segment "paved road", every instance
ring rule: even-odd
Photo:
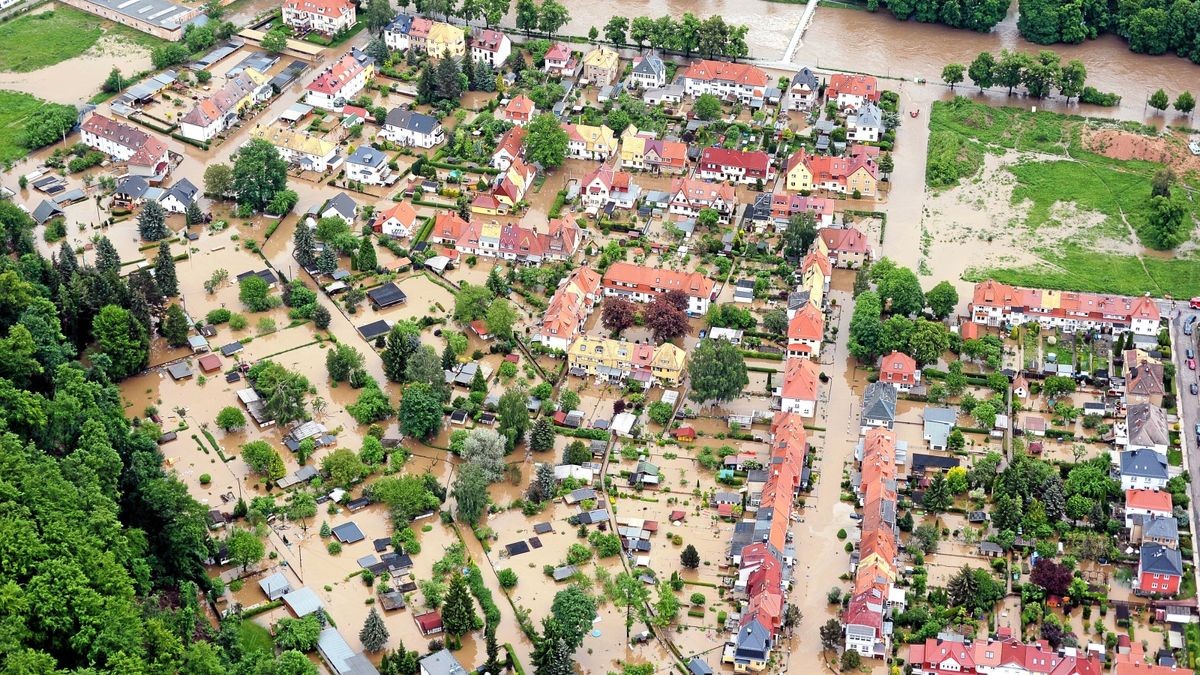
[[[1200,443],[1195,430],[1200,420],[1200,396],[1193,396],[1189,390],[1191,384],[1200,382],[1198,371],[1189,369],[1186,364],[1186,349],[1198,351],[1200,332],[1200,317],[1194,327],[1198,329],[1190,336],[1184,335],[1183,324],[1189,317],[1200,316],[1200,310],[1191,310],[1185,302],[1160,301],[1159,305],[1164,317],[1168,317],[1173,347],[1172,353],[1176,369],[1177,406],[1181,435],[1184,446],[1184,469],[1187,474],[1193,474],[1200,465]],[[1194,533],[1200,519],[1200,481],[1193,477],[1190,483],[1191,528]],[[1193,563],[1198,563],[1200,552],[1193,551]],[[1200,564],[1196,564],[1195,571],[1200,583]]]

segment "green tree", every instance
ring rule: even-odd
[[[616,45],[624,45],[626,42],[626,36],[629,26],[629,18],[622,16],[612,16],[606,24],[604,29],[604,33],[606,40]]]
[[[1087,73],[1086,68],[1080,60],[1072,60],[1060,70],[1057,86],[1060,92],[1068,101],[1079,96],[1082,92],[1086,81]]]
[[[994,71],[996,67],[996,63],[995,59],[991,53],[986,51],[978,54],[968,67],[967,74],[974,85],[978,87],[981,91],[993,85],[995,81],[994,76]]]
[[[158,246],[158,254],[154,260],[154,279],[163,295],[179,295],[179,281],[175,276],[175,259],[170,253],[170,245],[163,241]]]
[[[39,108],[37,114],[29,117],[23,121],[24,131],[15,135],[16,144],[29,150],[34,150],[65,139],[66,134],[76,123],[79,113],[75,106],[46,103]]]
[[[372,607],[359,634],[360,641],[366,651],[374,653],[382,650],[386,644],[390,636],[389,632],[382,618],[375,607]],[[372,5],[379,4],[386,4],[386,0],[372,0]]]
[[[794,261],[801,259],[809,249],[817,237],[817,231],[815,218],[812,212],[806,210],[790,217],[785,231],[782,238],[782,253],[784,257]]]
[[[721,102],[716,96],[710,93],[702,93],[695,101],[693,108],[693,112],[698,119],[706,121],[716,120],[720,115],[722,110]]]
[[[517,319],[516,314],[507,300],[501,298],[496,300],[488,307],[486,315],[486,322],[490,333],[503,340],[511,340],[513,335],[513,325]]]
[[[93,321],[92,332],[96,341],[98,352],[108,357],[110,364],[107,374],[115,380],[123,379],[141,370],[149,359],[149,340],[145,327],[129,311],[114,305],[107,305],[102,308]]]
[[[944,474],[936,473],[931,481],[929,486],[924,493],[922,503],[925,508],[933,512],[939,512],[947,510],[953,504],[953,497],[951,493]]]
[[[269,284],[263,279],[254,274],[243,279],[239,283],[239,299],[250,311],[259,312],[266,311],[281,304],[281,300],[270,294]]]
[[[120,70],[114,66],[102,86],[102,91],[109,93],[114,93],[118,92],[123,88],[124,80]]]
[[[516,385],[506,390],[501,396],[497,405],[498,431],[505,438],[507,450],[511,450],[524,439],[530,425],[530,418],[527,403],[528,394],[522,386]]]
[[[570,18],[569,12],[565,6],[555,0],[543,0],[538,13],[538,28],[549,36],[553,36],[565,25],[569,22]]]
[[[879,284],[879,296],[886,301],[890,301],[889,309],[892,313],[907,316],[918,314],[924,308],[925,300],[919,281],[916,276],[910,269],[903,267],[896,267],[887,274]]]
[[[444,627],[448,635],[461,636],[475,629],[475,624],[480,620],[475,610],[474,600],[471,596],[466,578],[461,573],[455,572],[450,580],[448,591],[441,611]]]
[[[469,433],[463,446],[462,457],[464,461],[480,468],[484,476],[488,482],[495,482],[503,478],[506,468],[504,458],[506,449],[503,439],[496,431],[486,428],[476,428]]]
[[[323,330],[329,327],[332,318],[329,310],[322,305],[316,305],[313,310],[312,319],[316,328]]]
[[[158,241],[169,236],[169,231],[165,223],[166,212],[157,201],[147,201],[143,206],[137,217],[137,224],[140,236],[146,241]]]
[[[949,335],[944,325],[938,322],[931,322],[922,318],[915,321],[909,341],[909,353],[922,366],[936,363],[940,356],[949,348]]]
[[[164,337],[171,347],[181,347],[187,345],[189,328],[186,316],[181,308],[173,303],[168,309],[161,329]]]
[[[266,51],[270,53],[281,53],[287,49],[287,35],[281,28],[275,28],[265,34],[260,42],[260,46]]]
[[[366,4],[366,21],[369,31],[373,34],[378,36],[382,34],[384,28],[391,22],[394,17],[394,11],[389,0],[369,0]]]
[[[431,438],[440,430],[443,416],[441,398],[427,383],[413,383],[406,387],[401,398],[398,415],[402,432],[406,435],[424,439]]]
[[[234,187],[233,170],[229,165],[221,163],[214,163],[206,167],[204,174],[205,195],[215,199],[220,199],[233,193]]]
[[[321,469],[332,485],[348,489],[361,480],[366,475],[368,470],[357,453],[347,448],[340,448],[321,458]]]
[[[312,229],[302,222],[297,224],[293,237],[293,246],[295,258],[301,267],[307,269],[313,268],[317,266],[317,257],[315,253],[315,242]]]
[[[1184,114],[1189,114],[1194,110],[1196,102],[1192,93],[1188,91],[1184,91],[1178,95],[1173,105],[1174,109]]]
[[[953,90],[955,86],[963,81],[965,69],[963,65],[958,63],[949,63],[943,69],[941,75],[943,81]]]
[[[1022,83],[1022,75],[1031,60],[1029,56],[1021,52],[1010,52],[1006,49],[1001,51],[1000,57],[994,69],[994,78],[995,84],[1007,88],[1010,96],[1015,87]]]
[[[227,537],[226,543],[231,561],[245,570],[251,565],[261,560],[265,554],[265,546],[258,536],[251,531],[239,528],[234,528]]]
[[[1150,206],[1146,225],[1142,232],[1142,239],[1150,247],[1160,250],[1168,250],[1177,246],[1188,238],[1192,229],[1186,199],[1181,192],[1172,197],[1155,196],[1150,198]]]
[[[317,614],[311,614],[303,618],[295,619],[288,617],[281,619],[275,626],[275,646],[281,649],[294,650],[300,652],[307,652],[315,649],[323,626]]]
[[[261,211],[271,202],[277,192],[285,189],[287,184],[287,164],[280,156],[277,149],[264,139],[252,139],[240,148],[235,155],[235,161],[232,174],[232,190],[237,196],[239,204],[248,206],[256,211]]]
[[[454,316],[456,320],[465,323],[484,318],[487,314],[495,299],[494,295],[486,286],[474,285],[464,282],[455,296],[455,303]]]
[[[540,164],[547,169],[553,169],[561,165],[566,157],[568,142],[568,136],[556,117],[549,113],[541,113],[527,126],[526,145],[526,158],[530,161]]]
[[[271,480],[282,478],[287,472],[282,458],[276,450],[266,442],[261,440],[255,440],[241,446],[242,458],[253,473],[264,476]]]
[[[687,397],[698,403],[711,402],[722,402],[732,400],[740,395],[749,382],[744,357],[734,345],[724,340],[704,339],[696,347],[688,363],[688,371],[691,387]]]
[[[544,617],[542,624],[542,635],[534,641],[534,649],[531,657],[534,667],[535,675],[569,675],[574,672],[573,652],[563,635],[564,629],[551,617]]]
[[[695,569],[699,567],[701,561],[697,550],[692,544],[688,544],[681,554],[681,565],[686,568],[691,569]]]
[[[405,370],[405,377],[408,382],[424,382],[444,400],[448,400],[448,394],[442,362],[435,349],[428,345],[423,345],[408,358]]]
[[[118,274],[121,266],[120,256],[107,236],[101,235],[96,245],[96,261],[95,265],[98,270],[104,273]]]
[[[401,321],[394,324],[387,335],[385,347],[381,353],[385,376],[392,382],[404,382],[406,377],[408,360],[420,348],[420,327],[410,321]]]
[[[544,418],[539,418],[534,424],[531,430],[530,437],[530,450],[537,452],[547,451],[553,449],[556,434],[551,424]]]
[[[939,319],[944,319],[952,314],[959,301],[958,293],[952,284],[947,281],[941,281],[928,291],[925,296],[926,303],[934,316]]]
[[[275,667],[274,671],[275,675],[318,675],[318,671],[316,665],[301,652],[293,649],[284,651],[275,658]]]
[[[245,427],[247,422],[245,417],[241,410],[235,406],[227,406],[218,413],[215,421],[218,427],[227,432],[237,431]]]
[[[533,30],[537,29],[539,16],[539,8],[536,0],[517,0],[516,7],[515,24],[518,29],[524,31],[528,36]]]
[[[572,651],[578,649],[587,633],[593,625],[593,620],[597,615],[597,605],[595,597],[579,586],[572,586],[555,594],[549,613],[562,628],[562,635]]]
[[[307,530],[307,520],[316,515],[317,507],[315,499],[310,493],[302,491],[295,491],[290,494],[288,498],[288,504],[285,511],[289,519],[301,522],[302,529]]]
[[[461,99],[464,88],[464,77],[455,59],[446,54],[441,57],[433,68],[433,97],[435,102],[443,101],[456,103]]]
[[[185,209],[185,225],[189,227],[200,224],[204,221],[204,214],[197,201],[192,201]]]

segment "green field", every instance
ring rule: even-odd
[[[27,150],[16,143],[17,139],[24,127],[24,120],[34,113],[44,102],[30,94],[0,90],[0,162],[15,160],[27,154]]]
[[[250,620],[243,620],[238,628],[238,642],[242,649],[247,652],[257,651],[272,652],[273,648],[272,638],[269,631],[260,625]]]
[[[25,15],[0,25],[0,44],[5,45],[0,51],[0,71],[15,72],[31,72],[79,56],[87,51],[106,33],[120,36],[130,42],[150,48],[163,44],[163,40],[117,24],[112,24],[86,12],[64,5],[54,5],[52,11]]]
[[[1099,124],[1137,133],[1147,131],[1142,125],[1093,120],[1047,112],[1033,113],[1011,108],[993,108],[961,98],[933,104],[926,184],[933,188],[951,187],[977,174],[987,153],[1019,152],[1021,158],[1004,168],[1016,178],[1012,204],[1028,204],[1023,223],[1034,235],[1041,228],[1051,228],[1059,224],[1052,215],[1056,203],[1072,203],[1081,211],[1104,215],[1103,221],[1071,242],[1035,249],[1046,264],[1027,267],[975,270],[968,275],[974,280],[988,278],[1028,286],[1137,295],[1148,291],[1155,295],[1185,297],[1200,294],[1200,263],[1192,258],[1172,258],[1165,254],[1137,257],[1098,252],[1089,244],[1102,237],[1128,242],[1131,228],[1140,234],[1148,224],[1152,177],[1162,166],[1152,162],[1112,159],[1083,150],[1080,140],[1084,125]],[[1200,187],[1200,176],[1179,176],[1176,189]],[[1191,200],[1191,216],[1200,223],[1200,204]]]

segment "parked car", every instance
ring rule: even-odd
[[[1197,424],[1195,430],[1197,438],[1197,442],[1200,442],[1200,424]]]
[[[1200,385],[1196,384],[1197,383],[1192,383],[1189,388],[1191,394],[1196,395],[1200,394]]]
[[[1200,309],[1200,297],[1192,297],[1189,304],[1192,309]]]
[[[1196,362],[1194,358],[1188,358],[1186,361],[1187,367],[1192,370],[1196,370]]]
[[[1192,359],[1194,358],[1194,354],[1193,349],[1189,348],[1188,347],[1185,351],[1186,358],[1188,359]]]

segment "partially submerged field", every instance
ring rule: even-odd
[[[118,35],[124,40],[150,47],[162,44],[161,40],[128,28],[107,22],[93,15],[65,5],[53,5],[50,11],[30,13],[0,25],[0,43],[5,46],[0,51],[0,72],[32,72],[82,55],[90,49],[106,34]]]
[[[1200,268],[1194,257],[1197,244],[1195,227],[1200,215],[1194,192],[1200,184],[1200,172],[1182,137],[1172,132],[1161,134],[1146,127],[1010,108],[993,108],[961,98],[933,105],[926,180],[931,189],[922,227],[929,242],[964,244],[969,258],[957,272],[973,280],[990,277],[1011,283],[1052,288],[1186,297],[1200,293]],[[1172,188],[1183,210],[1182,243],[1173,252],[1149,250],[1144,243],[1154,241],[1154,215],[1151,203],[1152,179],[1165,166],[1176,174]],[[936,269],[942,261],[932,258],[926,262]]]
[[[0,90],[0,162],[8,162],[24,156],[29,151],[17,142],[23,132],[25,123],[45,102],[31,95],[19,92]]]

